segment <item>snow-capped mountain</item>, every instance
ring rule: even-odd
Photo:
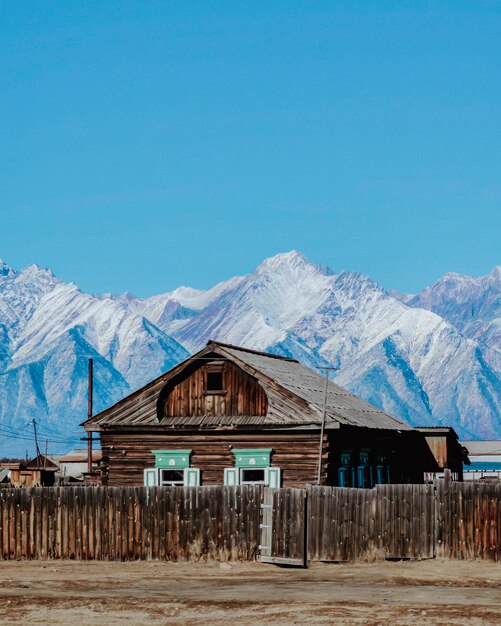
[[[68,448],[67,442],[75,445],[79,440],[79,424],[86,418],[87,372],[88,357],[94,357],[94,405],[97,412],[188,356],[188,352],[177,342],[145,318],[130,311],[125,300],[84,294],[73,284],[66,284],[54,277],[51,272],[33,265],[17,273],[2,263],[0,278],[0,455],[31,449],[32,433],[31,421],[36,417],[41,441],[48,437],[52,448]]]
[[[501,350],[501,266],[497,266],[488,274],[479,278],[453,273],[449,273],[418,294],[407,299],[407,304],[414,307],[424,308],[435,312],[451,323],[469,337],[474,338],[496,349]]]
[[[250,274],[225,281],[206,291],[185,287],[143,300],[129,294],[96,296],[82,293],[75,285],[62,283],[49,271],[32,265],[19,273],[0,262],[0,455],[26,449],[30,431],[29,422],[36,416],[42,437],[48,436],[53,447],[78,436],[78,424],[85,419],[87,358],[95,356],[95,409],[101,409],[158,375],[213,339],[293,356],[310,366],[332,365],[340,368],[335,380],[344,386],[413,425],[450,424],[464,437],[501,437],[501,356],[499,331],[501,292],[499,267],[481,280],[450,274],[416,296],[386,291],[366,275],[345,271],[338,273],[314,264],[296,250],[267,259]]]

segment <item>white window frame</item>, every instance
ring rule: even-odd
[[[237,486],[239,483],[239,473],[238,468],[234,467],[224,468],[224,486]]]
[[[274,488],[281,488],[281,468],[277,467],[270,466],[265,469],[265,477],[266,483],[269,487]]]
[[[153,487],[158,486],[158,472],[156,468],[145,468],[144,471],[144,479],[143,483],[145,487]]]
[[[167,468],[157,468],[158,476],[158,486],[184,486],[185,480],[185,469]],[[163,481],[162,476],[162,472],[172,472],[172,471],[176,472],[180,472],[182,474],[182,478],[180,480],[172,481]]]
[[[195,468],[189,467],[184,469],[184,486],[193,487],[200,486],[200,468]]]
[[[190,467],[177,470],[174,468],[148,468],[144,470],[144,486],[150,487],[157,486],[200,486],[200,469]],[[178,471],[183,472],[183,479],[178,481],[162,481],[162,471]]]
[[[264,468],[257,468],[254,466],[247,466],[239,468],[225,468],[224,473],[224,486],[230,486],[260,484],[274,488],[278,488],[281,487],[281,468],[272,466]],[[262,470],[264,473],[264,481],[244,481],[242,478],[242,472],[246,470]]]

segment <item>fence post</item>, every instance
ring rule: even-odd
[[[304,493],[304,519],[303,523],[304,529],[304,567],[307,568],[309,567],[309,525],[309,509],[311,497],[311,486],[312,485],[308,484]]]
[[[434,506],[435,510],[434,551],[434,556],[440,558],[447,558],[450,556],[451,512],[451,474],[449,469],[445,469],[444,475],[444,479],[437,479],[434,481],[435,491],[435,501]]]

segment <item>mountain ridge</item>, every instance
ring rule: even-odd
[[[366,274],[345,270],[336,273],[326,266],[314,264],[302,253],[296,250],[267,258],[248,275],[232,277],[204,291],[185,286],[143,300],[129,293],[95,295],[83,293],[74,283],[64,283],[50,271],[33,264],[18,272],[0,260],[0,453],[25,446],[26,425],[35,417],[59,447],[77,442],[79,423],[85,419],[87,357],[95,357],[95,408],[97,412],[162,373],[213,339],[294,357],[313,368],[328,365],[340,368],[335,381],[395,416],[416,425],[453,425],[462,437],[501,437],[501,271],[498,265],[484,277],[475,278],[449,273],[414,296],[385,289]]]

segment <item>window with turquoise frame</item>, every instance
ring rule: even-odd
[[[200,486],[200,470],[190,466],[191,450],[183,450],[153,450],[152,452],[155,458],[155,467],[144,469],[144,482],[145,486]]]
[[[281,472],[280,467],[271,467],[271,457],[272,449],[256,448],[258,449],[233,449],[232,454],[234,455],[235,467],[225,469],[224,484],[230,486],[256,484],[262,484],[267,486],[276,488],[280,487]]]

